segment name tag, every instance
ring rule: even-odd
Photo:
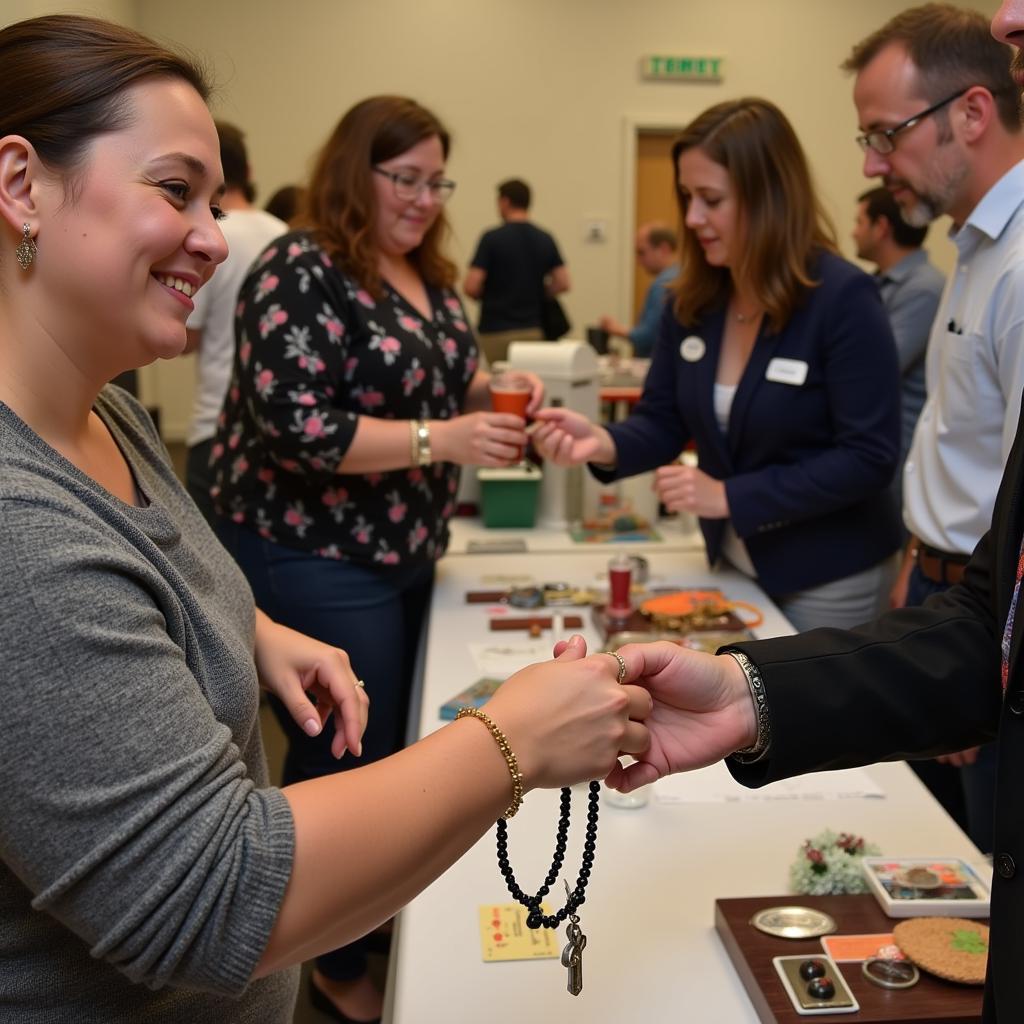
[[[808,371],[808,365],[806,361],[779,357],[770,360],[766,372],[766,380],[774,382],[796,386],[801,386],[805,383]]]

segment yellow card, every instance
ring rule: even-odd
[[[529,929],[526,924],[527,910],[517,903],[480,905],[479,917],[482,957],[485,962],[561,957],[561,952],[557,945],[557,935],[552,929]],[[549,915],[553,911],[543,902],[541,906],[544,914]]]

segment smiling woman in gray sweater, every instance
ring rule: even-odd
[[[359,752],[368,699],[343,653],[278,625],[254,608],[249,588],[173,475],[154,427],[138,403],[106,382],[125,370],[182,352],[191,298],[226,255],[216,203],[223,188],[216,131],[205,105],[206,85],[194,66],[132,31],[88,18],[53,15],[0,29],[0,621],[0,1019],[6,1024],[157,1022],[284,1024],[291,1019],[297,963],[366,932],[392,915],[472,845],[505,809],[513,788],[557,787],[607,774],[620,751],[639,752],[647,746],[648,693],[618,681],[615,661],[587,654],[579,639],[551,662],[518,672],[485,708],[518,756],[518,778],[484,723],[464,718],[389,759],[346,773],[279,790],[269,786],[258,728],[258,687],[274,692],[311,735],[334,713],[338,724],[334,753]]]

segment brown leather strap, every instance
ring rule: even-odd
[[[925,578],[932,582],[945,585],[954,585],[960,583],[963,577],[966,565],[961,556],[945,556],[940,553],[922,546],[918,550],[916,565]]]

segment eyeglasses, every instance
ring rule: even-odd
[[[424,190],[429,191],[433,199],[442,204],[448,201],[455,189],[456,185],[454,181],[444,179],[430,180],[422,179],[410,172],[396,172],[388,171],[378,167],[372,167],[374,172],[392,181],[395,197],[403,201],[417,201]]]
[[[964,94],[972,86],[967,86],[921,112],[890,128],[874,130],[856,137],[856,141],[864,152],[870,149],[879,154],[886,155],[894,151],[895,147],[894,139],[900,133],[914,126],[925,118],[936,112]]]

